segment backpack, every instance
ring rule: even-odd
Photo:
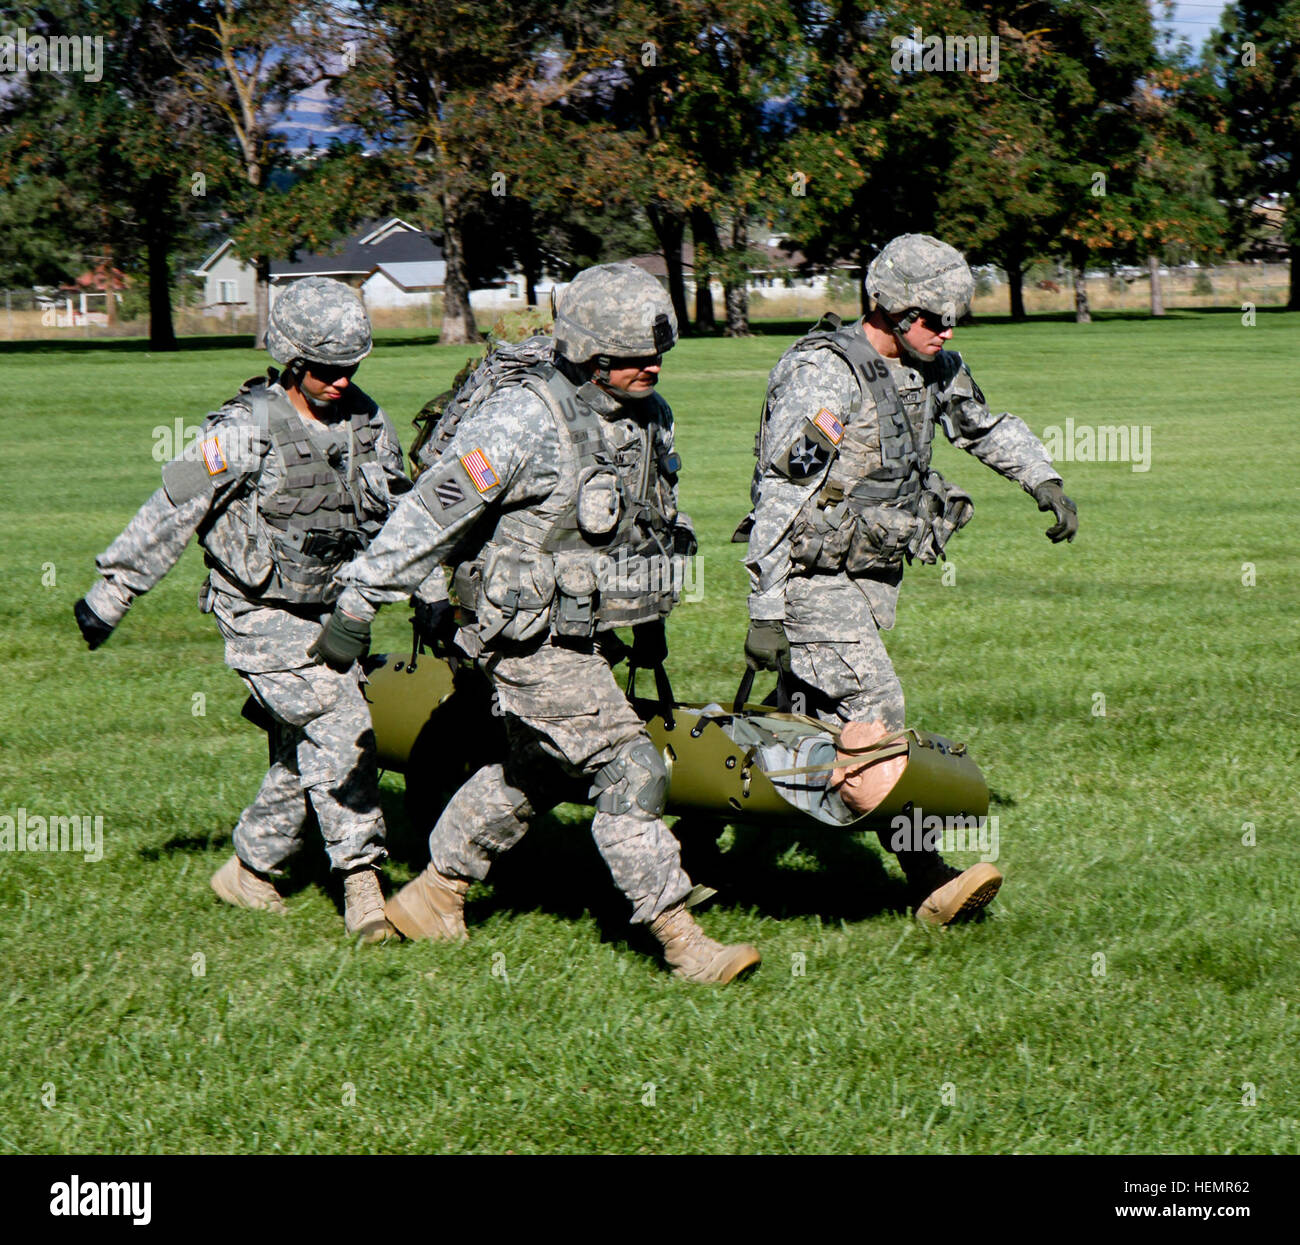
[[[460,422],[479,408],[501,385],[518,377],[528,370],[553,358],[554,339],[548,335],[536,335],[518,343],[500,342],[490,346],[488,352],[477,360],[469,359],[455,377],[450,388],[427,402],[412,421],[417,433],[410,449],[413,479],[437,461],[453,438]]]

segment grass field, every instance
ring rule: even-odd
[[[749,982],[718,991],[676,983],[627,933],[578,809],[544,822],[470,899],[470,945],[349,946],[318,849],[305,854],[285,919],[226,908],[206,883],[230,851],[229,830],[264,773],[264,741],[237,717],[245,689],[223,665],[216,628],[193,608],[203,568],[195,550],[93,656],[80,644],[70,605],[92,583],[93,561],[158,483],[157,429],[197,420],[263,366],[263,357],[215,338],[177,355],[150,358],[141,343],[0,345],[8,405],[0,425],[0,647],[7,690],[0,705],[0,815],[103,815],[104,857],[0,853],[0,1152],[1287,1152],[1300,1149],[1300,848],[1294,830],[1300,714],[1294,350],[1300,315],[1180,312],[1163,321],[982,323],[956,339],[995,408],[1020,412],[1033,427],[1124,424],[1150,428],[1151,463],[1061,463],[1083,525],[1072,547],[1044,540],[1048,520],[1021,491],[945,444],[937,465],[975,496],[977,515],[952,546],[955,582],[921,566],[908,573],[890,646],[914,723],[969,741],[995,792],[1005,888],[988,921],[937,933],[907,916],[901,878],[872,842],[793,823],[784,831],[727,833],[722,895],[701,917],[713,936],[758,942],[765,964]],[[748,341],[686,341],[668,357],[661,390],[677,410],[684,502],[701,534],[705,596],[670,621],[674,686],[683,699],[723,698],[735,688],[744,623],[744,575],[728,533],[746,510],[753,428],[768,371],[799,326],[779,325]],[[358,378],[402,426],[468,356],[416,332],[386,335]],[[423,864],[423,845],[403,820],[400,779],[385,777],[397,884]],[[405,610],[388,610],[376,631],[381,648],[406,642]]]

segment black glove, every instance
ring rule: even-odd
[[[790,657],[790,647],[782,620],[753,620],[750,624],[745,643],[747,667],[752,670],[773,670],[786,674],[791,674]]]
[[[1063,540],[1071,542],[1078,531],[1077,506],[1063,493],[1061,481],[1046,481],[1035,488],[1032,494],[1037,503],[1040,511],[1052,511],[1057,521],[1054,526],[1046,530],[1046,536],[1055,544]]]
[[[94,651],[107,640],[114,630],[114,626],[101,619],[89,606],[84,598],[77,600],[73,607],[75,620],[90,650]]]
[[[318,638],[306,652],[318,664],[326,664],[332,669],[341,673],[347,672],[356,660],[368,653],[370,642],[370,624],[336,609],[324,625]]]
[[[418,597],[412,597],[412,604],[414,611],[413,621],[418,642],[436,653],[450,648],[456,631],[455,608],[448,599],[430,603]]]
[[[633,626],[633,643],[630,656],[630,665],[640,669],[653,669],[663,666],[668,656],[665,622],[661,619],[656,621]]]

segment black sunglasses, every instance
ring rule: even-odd
[[[342,378],[350,378],[358,370],[359,364],[344,366],[330,365],[314,362],[307,362],[306,369],[314,378],[324,383],[332,383]]]

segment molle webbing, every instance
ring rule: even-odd
[[[332,575],[366,545],[379,523],[367,520],[359,493],[360,465],[376,460],[377,431],[364,408],[358,407],[350,417],[351,450],[346,469],[346,482],[321,451],[303,422],[270,403],[264,386],[255,386],[249,393],[256,422],[266,428],[285,470],[279,491],[259,498],[259,512],[269,532],[277,573],[264,596],[297,604],[316,604],[325,601]]]

